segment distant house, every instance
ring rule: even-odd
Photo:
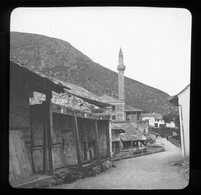
[[[122,133],[125,133],[125,130],[119,126],[113,123],[111,124],[112,138],[112,150],[113,154],[120,151],[122,149],[121,136]]]
[[[139,148],[141,146],[146,144],[146,140],[147,140],[146,136],[144,135],[129,121],[124,122],[120,121],[116,121],[114,122],[115,126],[116,126],[121,129],[124,129],[125,132],[120,134],[120,138],[122,143],[122,149],[135,148]]]
[[[65,85],[36,71],[10,60],[10,90],[9,123],[9,181],[12,186],[19,186],[24,179],[45,175],[53,175],[55,171],[63,167],[76,166],[81,170],[87,164],[91,162],[111,158],[112,151],[111,142],[111,133],[110,116],[105,111],[105,107],[109,105],[104,103],[94,97],[90,97],[77,89],[74,89],[70,94],[70,88]],[[74,95],[77,91],[78,95]]]
[[[161,127],[165,125],[165,123],[163,119],[161,114],[155,113],[142,113],[142,119],[143,121],[148,120],[149,122],[150,127],[154,127],[157,128]]]
[[[181,144],[182,154],[184,158],[188,158],[189,156],[189,133],[190,115],[190,84],[189,84],[179,93],[173,97],[170,101],[173,104],[179,107],[180,124],[180,128]]]
[[[100,97],[100,98],[103,102],[111,104],[112,105],[107,107],[107,111],[110,113],[112,121],[124,121],[125,119],[125,102],[122,102],[122,101],[105,94]]]
[[[165,126],[169,128],[176,128],[175,122],[173,121],[168,122],[170,123],[165,123]]]
[[[141,114],[143,110],[142,110],[135,108],[131,107],[133,106],[125,105],[125,110],[126,120],[132,121],[135,120],[142,120]]]

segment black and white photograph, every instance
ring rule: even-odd
[[[184,189],[189,185],[190,129],[190,92],[192,15],[188,9],[168,7],[108,6],[83,7],[17,7],[10,14],[9,96],[9,183],[12,188],[63,189],[118,189],[143,190]]]

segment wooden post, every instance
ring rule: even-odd
[[[43,113],[44,111],[43,118],[43,172],[46,173],[47,171],[47,136],[46,127],[47,119],[46,115],[47,117],[46,110],[46,102],[43,102]]]
[[[96,145],[96,156],[98,160],[100,160],[99,147],[99,138],[98,129],[97,120],[94,121],[95,125],[95,131]]]
[[[77,122],[77,118],[75,115],[74,120],[74,132],[76,144],[76,150],[78,163],[78,167],[79,171],[82,171],[82,162],[81,158],[80,154],[81,156],[80,142],[79,137],[78,126]]]
[[[131,147],[133,150],[133,140],[131,140]]]
[[[51,92],[48,92],[46,95],[46,108],[47,124],[47,137],[48,145],[49,165],[49,169],[51,174],[55,173],[54,172],[53,164],[53,160],[52,149],[53,149],[52,144],[52,130],[53,132],[52,125],[52,119],[51,104],[51,100],[52,96]]]
[[[112,156],[112,144],[111,129],[111,123],[108,119],[106,122],[107,124],[106,129],[107,143],[107,154],[108,158],[111,158]]]
[[[33,173],[35,173],[34,161],[33,156],[34,141],[33,139],[34,139],[33,133],[33,129],[32,114],[31,107],[29,107],[30,109],[30,130],[31,144],[31,154],[32,168]]]
[[[136,111],[137,115],[137,120],[139,120],[139,113],[137,112]]]

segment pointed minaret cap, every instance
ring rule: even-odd
[[[118,58],[119,61],[119,65],[118,63],[117,70],[120,71],[125,71],[125,67],[123,57],[123,53],[121,48],[120,47],[119,56],[119,60]]]
[[[120,46],[119,56],[123,56],[123,55],[121,47]]]

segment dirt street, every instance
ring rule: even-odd
[[[185,188],[188,184],[188,182],[179,171],[177,167],[171,166],[172,163],[181,159],[181,150],[163,138],[157,140],[164,143],[165,143],[165,151],[163,152],[153,154],[134,158],[126,159],[114,162],[115,166],[107,171],[96,176],[78,180],[71,184],[65,184],[58,186],[52,188],[69,189],[180,189]]]

